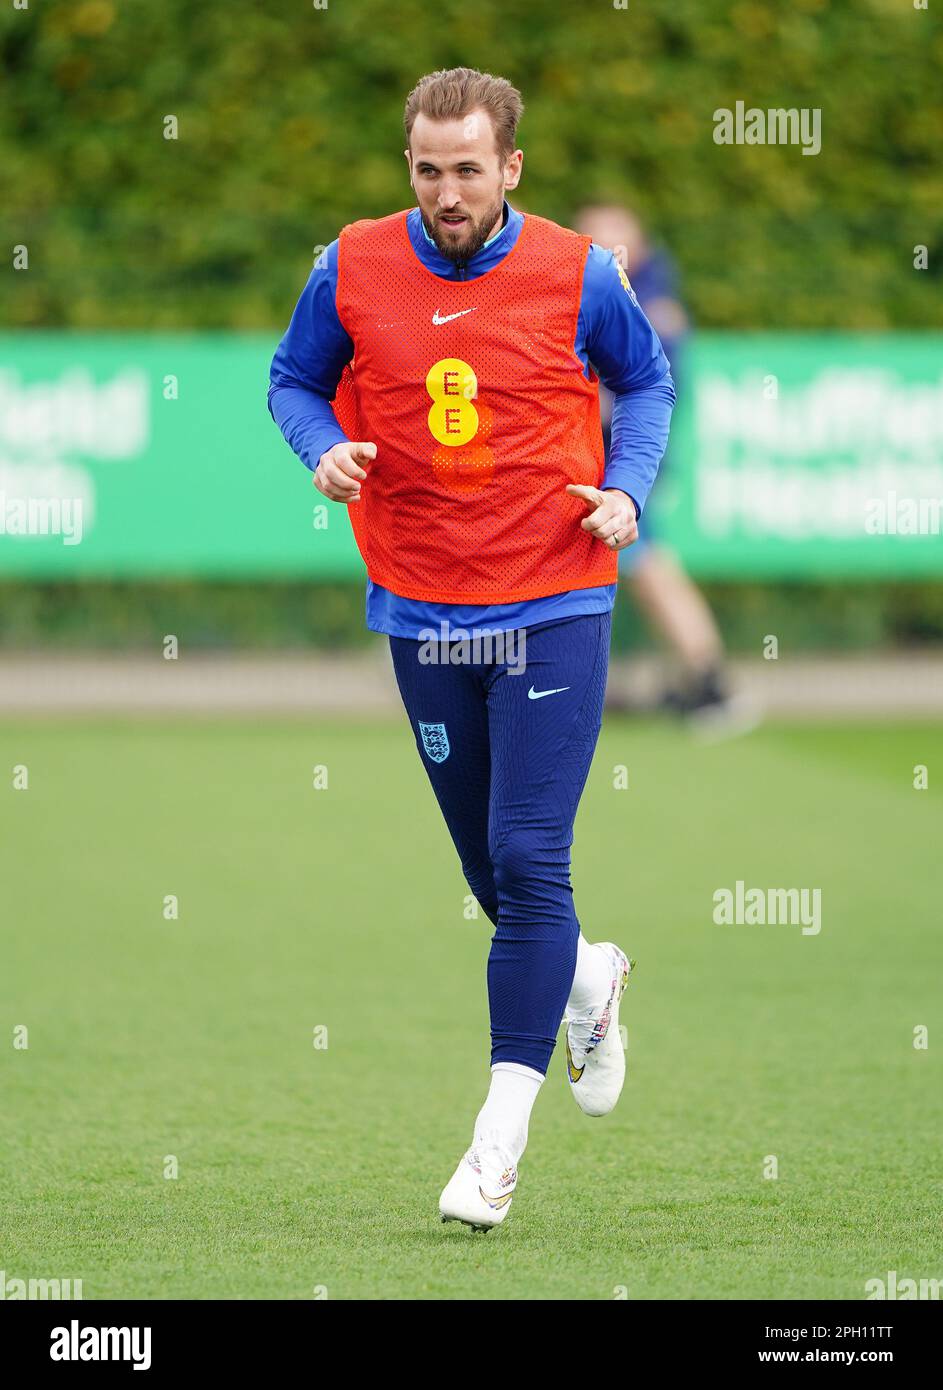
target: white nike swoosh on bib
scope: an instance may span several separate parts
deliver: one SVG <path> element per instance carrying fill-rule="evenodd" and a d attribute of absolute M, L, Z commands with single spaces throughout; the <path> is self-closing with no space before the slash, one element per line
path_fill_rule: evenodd
<path fill-rule="evenodd" d="M 440 317 L 439 310 L 435 311 L 432 317 L 432 321 L 434 325 L 441 325 L 476 310 L 477 306 L 469 309 Z"/>
<path fill-rule="evenodd" d="M 532 685 L 528 692 L 528 698 L 532 700 L 538 699 L 570 689 L 570 687 L 563 687 L 540 692 L 536 692 Z"/>

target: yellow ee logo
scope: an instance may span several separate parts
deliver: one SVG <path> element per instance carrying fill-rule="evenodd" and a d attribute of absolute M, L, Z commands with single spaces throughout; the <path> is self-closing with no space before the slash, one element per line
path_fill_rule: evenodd
<path fill-rule="evenodd" d="M 428 426 L 434 438 L 441 444 L 452 447 L 465 445 L 475 437 L 479 428 L 479 413 L 473 402 L 477 395 L 477 379 L 472 367 L 459 359 L 443 359 L 431 366 L 426 379 L 426 389 L 433 402 L 428 414 Z"/>

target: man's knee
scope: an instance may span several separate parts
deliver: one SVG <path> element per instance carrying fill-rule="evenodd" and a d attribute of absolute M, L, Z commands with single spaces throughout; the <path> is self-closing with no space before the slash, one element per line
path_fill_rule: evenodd
<path fill-rule="evenodd" d="M 532 834 L 523 831 L 507 834 L 493 844 L 491 851 L 491 863 L 498 899 L 542 898 L 548 895 L 553 898 L 570 892 L 570 870 L 569 849 L 550 851 L 535 844 Z"/>
<path fill-rule="evenodd" d="M 491 862 L 477 859 L 473 861 L 463 861 L 463 872 L 467 882 L 475 898 L 487 917 L 493 924 L 497 924 L 498 916 L 498 896 Z"/>

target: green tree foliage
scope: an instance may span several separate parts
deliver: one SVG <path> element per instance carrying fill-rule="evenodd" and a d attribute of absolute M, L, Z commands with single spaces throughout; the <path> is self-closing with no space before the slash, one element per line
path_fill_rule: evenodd
<path fill-rule="evenodd" d="M 941 6 L 915 10 L 912 0 L 639 0 L 478 0 L 469 6 L 421 0 L 328 0 L 324 9 L 300 0 L 271 5 L 246 0 L 35 0 L 25 9 L 0 10 L 0 46 L 5 74 L 0 133 L 5 241 L 29 246 L 30 270 L 0 277 L 3 318 L 14 325 L 110 328 L 277 328 L 284 324 L 319 247 L 347 221 L 412 205 L 403 159 L 402 106 L 409 88 L 425 72 L 462 63 L 501 73 L 519 85 L 527 105 L 519 136 L 526 156 L 521 205 L 565 222 L 587 196 L 631 200 L 677 257 L 696 322 L 721 327 L 937 327 L 942 239 L 938 165 L 943 136 Z M 822 112 L 822 151 L 811 158 L 796 147 L 716 146 L 713 113 L 741 101 L 760 107 L 819 107 Z M 929 270 L 913 269 L 913 247 L 929 247 Z M 164 139 L 166 116 L 177 117 L 179 139 Z"/>
<path fill-rule="evenodd" d="M 362 582 L 311 585 L 309 581 L 249 582 L 88 581 L 39 584 L 13 579 L 0 583 L 0 650 L 67 649 L 158 650 L 166 632 L 174 632 L 186 649 L 259 649 L 362 648 L 379 640 L 364 625 L 364 598 Z M 757 655 L 758 633 L 775 632 L 788 651 L 856 650 L 937 647 L 943 642 L 943 587 L 927 583 L 741 584 L 711 582 L 703 586 L 731 651 Z M 619 600 L 614 613 L 613 650 L 618 654 L 653 645 L 631 604 Z"/>

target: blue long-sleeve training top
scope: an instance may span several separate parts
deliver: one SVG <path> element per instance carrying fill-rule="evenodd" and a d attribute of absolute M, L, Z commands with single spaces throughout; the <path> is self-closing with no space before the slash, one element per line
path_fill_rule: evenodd
<path fill-rule="evenodd" d="M 611 252 L 593 243 L 586 261 L 574 348 L 588 378 L 590 366 L 614 395 L 610 450 L 602 486 L 627 492 L 641 515 L 666 445 L 675 394 L 667 357 Z M 330 405 L 345 367 L 354 357 L 354 344 L 341 323 L 336 306 L 338 242 L 334 240 L 320 256 L 299 299 L 288 328 L 273 357 L 268 397 L 269 409 L 290 446 L 312 472 L 323 453 L 346 438 Z M 393 593 L 367 578 L 366 625 L 374 631 L 423 640 L 459 629 L 466 634 L 472 629 L 507 630 L 561 618 L 612 610 L 616 584 L 497 605 L 455 605 L 410 599 Z M 407 226 L 413 251 L 427 268 L 444 279 L 474 279 L 495 267 L 516 243 L 525 217 L 505 201 L 503 227 L 461 269 L 443 256 L 425 231 L 418 207 L 408 213 Z"/>

